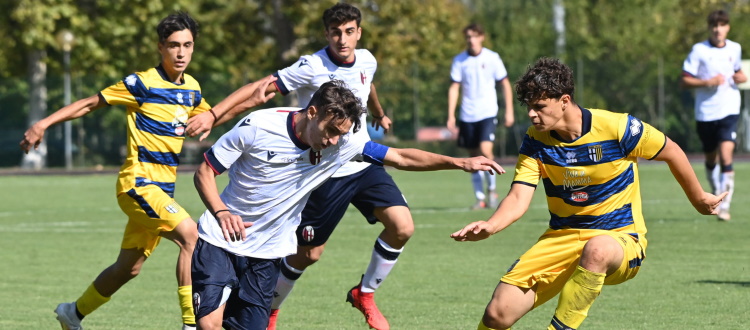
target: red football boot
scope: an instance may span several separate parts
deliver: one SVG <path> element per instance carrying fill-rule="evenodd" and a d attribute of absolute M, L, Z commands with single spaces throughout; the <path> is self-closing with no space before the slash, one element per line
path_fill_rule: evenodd
<path fill-rule="evenodd" d="M 356 308 L 362 312 L 366 321 L 371 329 L 382 330 L 389 330 L 389 324 L 387 320 L 378 309 L 374 301 L 374 293 L 364 293 L 360 291 L 361 283 L 354 287 L 348 292 L 346 301 L 352 304 L 353 307 Z"/>
<path fill-rule="evenodd" d="M 269 321 L 268 325 L 266 329 L 269 330 L 276 330 L 276 324 L 277 318 L 279 311 L 279 309 L 271 309 L 270 318 L 269 316 Z"/>

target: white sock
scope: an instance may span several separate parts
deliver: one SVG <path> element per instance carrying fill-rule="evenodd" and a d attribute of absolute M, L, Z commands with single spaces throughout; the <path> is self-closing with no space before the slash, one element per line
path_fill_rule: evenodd
<path fill-rule="evenodd" d="M 496 189 L 496 176 L 491 174 L 488 172 L 484 172 L 488 188 L 488 191 L 495 191 Z"/>
<path fill-rule="evenodd" d="M 391 271 L 397 261 L 398 257 L 403 250 L 403 248 L 399 249 L 395 249 L 390 246 L 379 238 L 378 238 L 375 244 L 370 263 L 362 279 L 361 292 L 374 292 L 382 283 Z"/>
<path fill-rule="evenodd" d="M 474 190 L 475 196 L 477 200 L 483 200 L 485 199 L 485 195 L 483 189 L 483 183 L 482 174 L 479 172 L 475 172 L 471 174 L 471 178 Z"/>
<path fill-rule="evenodd" d="M 281 305 L 288 295 L 289 295 L 295 284 L 297 279 L 303 274 L 303 270 L 299 270 L 288 265 L 283 258 L 281 268 L 285 270 L 279 274 L 273 300 L 272 299 L 271 309 L 279 309 Z M 296 275 L 296 279 L 291 279 L 284 275 L 285 272 L 289 272 Z"/>
<path fill-rule="evenodd" d="M 727 210 L 728 212 L 730 205 L 734 189 L 734 172 L 722 172 L 721 175 L 721 181 L 720 189 L 719 193 L 722 193 L 726 191 L 729 192 L 723 200 L 720 205 L 720 209 Z"/>
<path fill-rule="evenodd" d="M 711 187 L 713 194 L 717 195 L 721 193 L 720 186 L 721 188 L 720 181 L 720 167 L 717 163 L 712 170 L 706 167 L 706 177 Z"/>

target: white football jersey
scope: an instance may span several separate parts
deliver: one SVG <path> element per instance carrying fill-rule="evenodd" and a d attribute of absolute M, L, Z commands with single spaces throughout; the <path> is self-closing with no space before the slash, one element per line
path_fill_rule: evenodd
<path fill-rule="evenodd" d="M 484 119 L 497 117 L 498 111 L 496 83 L 506 78 L 508 74 L 503 62 L 498 53 L 483 47 L 481 51 L 477 56 L 471 56 L 465 51 L 454 57 L 451 68 L 451 80 L 461 84 L 461 101 L 459 119 L 464 122 L 477 122 Z"/>
<path fill-rule="evenodd" d="M 366 109 L 372 81 L 377 68 L 377 62 L 374 56 L 366 49 L 355 49 L 355 61 L 349 63 L 341 62 L 334 55 L 329 54 L 328 46 L 311 55 L 304 55 L 294 64 L 275 73 L 278 78 L 276 85 L 280 92 L 284 95 L 296 90 L 300 107 L 306 107 L 315 92 L 323 84 L 332 80 L 343 80 L 360 100 L 363 108 Z M 334 177 L 342 177 L 356 173 L 366 168 L 370 164 L 359 162 L 351 162 L 337 171 Z M 355 134 L 364 136 L 369 139 L 366 127 L 366 112 L 361 115 L 361 129 Z"/>
<path fill-rule="evenodd" d="M 199 237 L 209 243 L 237 255 L 266 259 L 279 258 L 296 253 L 297 245 L 295 231 L 300 221 L 302 211 L 311 192 L 331 176 L 338 168 L 356 158 L 380 164 L 388 147 L 354 136 L 350 133 L 341 136 L 337 144 L 316 152 L 297 138 L 293 129 L 293 115 L 299 108 L 274 108 L 253 112 L 238 122 L 233 129 L 221 137 L 203 157 L 218 175 L 228 170 L 229 182 L 220 196 L 232 214 L 241 216 L 245 222 L 252 222 L 253 226 L 246 229 L 247 240 L 237 242 L 226 242 L 219 223 L 210 212 L 206 211 L 199 220 Z"/>
<path fill-rule="evenodd" d="M 695 116 L 697 121 L 713 121 L 722 119 L 730 115 L 739 114 L 741 102 L 739 90 L 732 77 L 735 72 L 741 70 L 741 45 L 728 39 L 724 47 L 715 47 L 707 40 L 694 45 L 692 50 L 683 64 L 683 71 L 699 79 L 709 79 L 721 73 L 725 79 L 722 85 L 714 87 L 699 87 L 694 89 L 695 97 Z"/>

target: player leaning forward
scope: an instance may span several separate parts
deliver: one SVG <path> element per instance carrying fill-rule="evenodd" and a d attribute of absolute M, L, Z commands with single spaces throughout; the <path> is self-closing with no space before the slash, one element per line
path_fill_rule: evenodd
<path fill-rule="evenodd" d="M 637 164 L 638 157 L 666 162 L 692 204 L 702 214 L 714 214 L 725 193 L 718 197 L 704 191 L 682 149 L 658 130 L 630 115 L 579 107 L 573 100 L 574 89 L 572 71 L 557 60 L 543 57 L 516 82 L 517 99 L 528 106 L 528 113 L 533 126 L 527 132 L 521 147 L 515 175 L 510 191 L 489 220 L 473 222 L 450 236 L 459 241 L 473 241 L 485 239 L 509 226 L 526 212 L 537 184 L 543 182 L 551 217 L 548 229 L 533 247 L 520 257 L 502 278 L 487 307 L 478 329 L 508 329 L 525 314 L 560 293 L 556 310 L 548 329 L 575 329 L 580 326 L 604 284 L 618 284 L 635 277 L 644 258 L 647 244 L 639 187 Z"/>
<path fill-rule="evenodd" d="M 315 93 L 306 109 L 279 108 L 256 111 L 239 121 L 231 131 L 221 137 L 205 155 L 205 161 L 194 174 L 196 187 L 208 209 L 199 219 L 199 239 L 193 257 L 193 288 L 197 322 L 200 328 L 265 329 L 268 322 L 271 303 L 280 268 L 280 259 L 297 252 L 295 231 L 300 221 L 301 213 L 312 190 L 319 186 L 344 164 L 354 159 L 416 171 L 449 169 L 478 170 L 503 173 L 503 169 L 494 162 L 483 157 L 459 159 L 412 149 L 389 148 L 354 134 L 359 128 L 362 109 L 359 101 L 341 81 L 336 80 L 326 83 Z M 215 176 L 229 171 L 229 183 L 220 195 L 217 190 Z"/>

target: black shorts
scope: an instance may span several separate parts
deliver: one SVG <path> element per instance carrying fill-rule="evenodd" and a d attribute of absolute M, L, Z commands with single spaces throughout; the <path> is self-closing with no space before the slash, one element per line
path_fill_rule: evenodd
<path fill-rule="evenodd" d="M 490 118 L 484 119 L 477 122 L 467 122 L 459 121 L 458 146 L 463 148 L 472 149 L 478 148 L 481 142 L 487 141 L 494 142 L 495 138 L 495 132 L 498 122 L 497 118 L 492 117 Z"/>
<path fill-rule="evenodd" d="M 739 116 L 740 115 L 731 115 L 715 121 L 706 121 L 708 122 L 697 121 L 696 126 L 697 132 L 702 143 L 703 151 L 706 153 L 716 151 L 720 142 L 727 141 L 736 142 L 736 134 Z"/>
<path fill-rule="evenodd" d="M 378 165 L 371 165 L 357 173 L 348 176 L 328 179 L 325 183 L 312 192 L 302 213 L 301 222 L 297 229 L 298 246 L 320 246 L 326 242 L 344 215 L 350 202 L 367 218 L 369 223 L 373 224 L 378 221 L 373 212 L 376 207 L 408 206 L 405 199 L 393 180 L 383 167 Z"/>
<path fill-rule="evenodd" d="M 196 319 L 206 316 L 217 309 L 221 304 L 225 288 L 231 288 L 224 312 L 223 319 L 224 328 L 238 329 L 261 330 L 266 329 L 269 319 L 271 305 L 280 269 L 280 259 L 260 259 L 236 255 L 199 239 L 194 250 L 191 267 L 192 273 L 193 306 Z"/>

